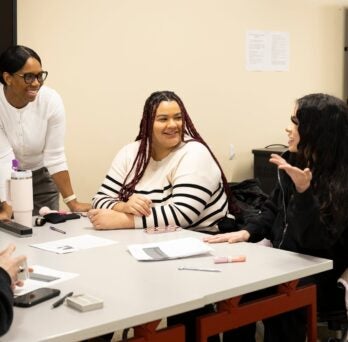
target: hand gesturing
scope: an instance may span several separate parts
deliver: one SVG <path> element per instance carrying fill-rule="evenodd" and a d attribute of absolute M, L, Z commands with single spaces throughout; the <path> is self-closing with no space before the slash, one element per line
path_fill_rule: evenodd
<path fill-rule="evenodd" d="M 309 188 L 312 178 L 312 173 L 309 168 L 304 168 L 306 169 L 302 170 L 289 164 L 285 159 L 280 156 L 276 154 L 271 154 L 270 162 L 278 166 L 278 168 L 283 170 L 289 175 L 293 182 L 297 191 L 297 192 L 301 193 L 305 191 Z"/>

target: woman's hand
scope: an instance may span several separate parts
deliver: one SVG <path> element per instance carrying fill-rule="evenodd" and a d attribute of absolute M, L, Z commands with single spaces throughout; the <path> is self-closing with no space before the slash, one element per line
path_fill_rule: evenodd
<path fill-rule="evenodd" d="M 149 199 L 144 196 L 136 194 L 132 194 L 129 198 L 127 202 L 119 202 L 114 205 L 113 210 L 138 216 L 149 216 L 151 213 L 151 207 L 152 203 L 150 199 Z"/>
<path fill-rule="evenodd" d="M 222 234 L 220 234 L 204 237 L 203 240 L 204 242 L 213 243 L 217 243 L 226 242 L 230 243 L 243 242 L 248 241 L 248 240 L 250 236 L 249 232 L 245 230 L 240 230 L 240 231 Z"/>
<path fill-rule="evenodd" d="M 0 267 L 4 269 L 9 275 L 11 278 L 11 284 L 13 289 L 15 285 L 21 286 L 22 284 L 23 286 L 23 282 L 18 280 L 18 273 L 20 269 L 20 266 L 26 261 L 26 257 L 22 255 L 23 256 L 12 257 L 13 252 L 15 251 L 16 247 L 14 244 L 9 244 L 5 249 L 0 252 Z"/>
<path fill-rule="evenodd" d="M 90 203 L 85 203 L 79 202 L 76 200 L 75 200 L 68 202 L 67 205 L 69 208 L 71 212 L 86 212 L 90 210 L 92 208 Z"/>
<path fill-rule="evenodd" d="M 295 186 L 297 192 L 301 193 L 307 190 L 310 186 L 310 185 L 312 178 L 312 174 L 309 168 L 304 168 L 306 169 L 302 170 L 289 164 L 285 159 L 280 156 L 276 154 L 271 154 L 270 162 L 278 166 L 278 168 L 283 170 L 289 175 L 293 182 Z"/>
<path fill-rule="evenodd" d="M 134 222 L 133 215 L 126 214 L 109 209 L 92 209 L 88 212 L 88 216 L 95 229 L 100 230 L 105 230 L 121 228 L 134 228 Z"/>
<path fill-rule="evenodd" d="M 0 220 L 9 219 L 11 219 L 12 213 L 12 207 L 7 204 L 7 202 L 1 202 L 0 205 Z"/>

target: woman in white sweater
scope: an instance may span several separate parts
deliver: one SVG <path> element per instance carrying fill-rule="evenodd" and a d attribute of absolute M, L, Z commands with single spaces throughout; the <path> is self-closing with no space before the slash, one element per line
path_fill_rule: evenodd
<path fill-rule="evenodd" d="M 175 225 L 194 230 L 214 232 L 218 231 L 217 223 L 229 213 L 233 214 L 239 211 L 233 200 L 228 201 L 229 194 L 226 179 L 218 162 L 209 148 L 194 127 L 182 101 L 175 93 L 168 91 L 160 91 L 152 94 L 146 101 L 138 135 L 136 141 L 125 146 L 116 156 L 107 175 L 93 201 L 93 209 L 88 213 L 95 229 L 142 228 Z"/>
<path fill-rule="evenodd" d="M 10 47 L 0 55 L 0 182 L 0 189 L 4 189 L 6 180 L 10 177 L 12 160 L 17 159 L 20 169 L 33 170 L 34 215 L 38 214 L 39 209 L 43 206 L 48 206 L 52 209 L 59 210 L 59 193 L 61 194 L 65 202 L 71 211 L 87 211 L 91 207 L 89 203 L 78 202 L 72 187 L 64 150 L 65 118 L 65 112 L 62 100 L 58 93 L 52 89 L 43 85 L 48 73 L 42 69 L 41 59 L 37 53 L 28 47 L 18 45 Z"/>

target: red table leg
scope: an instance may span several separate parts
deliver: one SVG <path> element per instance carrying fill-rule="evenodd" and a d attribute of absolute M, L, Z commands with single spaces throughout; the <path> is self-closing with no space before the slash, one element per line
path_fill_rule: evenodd
<path fill-rule="evenodd" d="M 201 316 L 196 319 L 197 342 L 206 342 L 208 337 L 226 331 L 286 312 L 294 310 L 303 307 L 307 307 L 308 333 L 308 342 L 316 342 L 317 334 L 316 319 L 316 285 L 310 285 L 303 287 L 297 288 L 298 279 L 278 286 L 277 291 L 274 295 L 269 296 L 241 304 L 239 304 L 241 297 L 232 298 L 218 303 L 218 308 L 217 312 Z"/>

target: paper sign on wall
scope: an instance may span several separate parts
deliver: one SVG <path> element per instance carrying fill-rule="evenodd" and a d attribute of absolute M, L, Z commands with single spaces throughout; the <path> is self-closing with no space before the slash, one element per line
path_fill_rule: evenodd
<path fill-rule="evenodd" d="M 249 71 L 289 71 L 289 46 L 290 42 L 289 33 L 285 32 L 259 31 L 254 30 L 252 31 L 247 31 L 246 36 L 246 69 Z"/>

